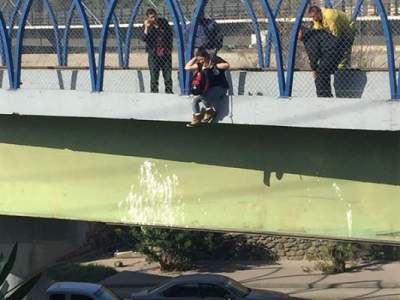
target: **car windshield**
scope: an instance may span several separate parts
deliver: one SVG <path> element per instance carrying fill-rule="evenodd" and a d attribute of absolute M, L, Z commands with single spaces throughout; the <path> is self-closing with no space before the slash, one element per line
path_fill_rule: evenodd
<path fill-rule="evenodd" d="M 96 296 L 103 300 L 122 300 L 124 299 L 120 297 L 111 290 L 105 287 L 100 288 L 95 294 L 95 296 Z"/>
<path fill-rule="evenodd" d="M 167 283 L 164 283 L 160 285 L 158 285 L 154 287 L 150 288 L 146 290 L 144 290 L 148 293 L 156 293 L 161 290 L 164 290 L 166 286 L 169 286 L 170 284 L 170 282 L 165 282 Z"/>
<path fill-rule="evenodd" d="M 230 279 L 225 283 L 225 287 L 233 291 L 238 295 L 242 297 L 247 295 L 250 293 L 250 289 L 244 286 L 240 283 L 231 279 Z"/>

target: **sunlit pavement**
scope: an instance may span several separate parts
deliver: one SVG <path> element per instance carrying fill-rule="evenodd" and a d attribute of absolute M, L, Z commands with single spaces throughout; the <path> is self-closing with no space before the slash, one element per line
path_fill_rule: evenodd
<path fill-rule="evenodd" d="M 325 275 L 312 270 L 312 264 L 307 261 L 282 261 L 276 264 L 271 265 L 251 263 L 220 264 L 216 263 L 209 264 L 200 268 L 200 272 L 209 272 L 223 274 L 239 281 L 251 288 L 275 291 L 284 293 L 290 297 L 309 299 L 330 299 L 334 300 L 355 299 L 400 299 L 400 262 L 382 263 L 376 263 L 357 268 L 343 274 Z M 180 275 L 176 273 L 160 273 L 156 268 L 128 268 L 128 269 L 104 281 L 106 285 L 114 289 L 122 295 L 127 296 L 132 292 L 154 285 L 173 276 Z"/>

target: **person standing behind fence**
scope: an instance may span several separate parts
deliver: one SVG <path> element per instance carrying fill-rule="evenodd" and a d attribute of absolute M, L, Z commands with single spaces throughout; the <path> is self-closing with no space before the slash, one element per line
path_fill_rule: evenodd
<path fill-rule="evenodd" d="M 217 56 L 211 57 L 209 53 L 203 48 L 198 48 L 194 56 L 185 66 L 186 70 L 194 72 L 196 75 L 193 77 L 197 79 L 196 72 L 202 72 L 203 79 L 200 79 L 208 82 L 198 82 L 197 84 L 202 85 L 201 90 L 198 91 L 192 102 L 193 117 L 191 123 L 187 124 L 187 127 L 195 127 L 200 125 L 203 123 L 211 123 L 216 115 L 217 113 L 214 105 L 216 101 L 221 101 L 226 94 L 229 86 L 225 76 L 225 71 L 229 69 L 230 66 L 228 62 Z M 192 93 L 193 91 L 193 87 L 191 87 Z"/>
<path fill-rule="evenodd" d="M 155 9 L 149 8 L 146 12 L 146 18 L 144 22 L 144 30 L 143 39 L 146 43 L 146 50 L 148 54 L 148 64 L 150 72 L 151 81 L 150 86 L 152 93 L 159 93 L 159 81 L 160 71 L 162 71 L 166 93 L 173 93 L 172 70 L 172 53 L 173 33 L 166 19 L 158 17 Z"/>
<path fill-rule="evenodd" d="M 314 30 L 301 28 L 299 36 L 299 40 L 303 41 L 306 52 L 309 58 L 310 66 L 313 71 L 313 75 L 315 83 L 317 96 L 320 97 L 333 97 L 331 89 L 331 74 L 334 74 L 338 67 L 338 64 L 341 58 L 337 50 L 336 43 L 336 38 L 328 32 L 324 30 Z"/>
<path fill-rule="evenodd" d="M 211 57 L 215 56 L 220 49 L 222 48 L 223 44 L 223 35 L 220 27 L 214 19 L 205 17 L 204 11 L 202 11 L 199 19 L 198 24 L 197 30 L 195 35 L 194 48 L 196 53 L 197 49 L 204 48 L 208 52 Z"/>
<path fill-rule="evenodd" d="M 330 8 L 321 8 L 317 6 L 311 6 L 308 11 L 308 16 L 313 19 L 313 24 L 312 29 L 317 30 L 325 30 L 330 33 L 336 38 L 338 55 L 340 56 L 339 69 L 350 67 L 351 52 L 354 41 L 355 35 L 354 23 L 351 18 L 343 12 L 336 9 Z"/>

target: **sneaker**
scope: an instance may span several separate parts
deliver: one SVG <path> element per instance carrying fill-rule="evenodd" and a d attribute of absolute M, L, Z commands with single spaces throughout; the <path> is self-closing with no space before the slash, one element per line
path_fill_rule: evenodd
<path fill-rule="evenodd" d="M 213 120 L 216 114 L 216 111 L 212 108 L 208 109 L 207 109 L 204 115 L 204 118 L 200 121 L 203 123 L 211 123 Z"/>
<path fill-rule="evenodd" d="M 201 125 L 202 124 L 202 120 L 204 116 L 204 113 L 195 113 L 197 114 L 193 114 L 192 120 L 191 123 L 186 124 L 186 127 L 197 127 Z"/>

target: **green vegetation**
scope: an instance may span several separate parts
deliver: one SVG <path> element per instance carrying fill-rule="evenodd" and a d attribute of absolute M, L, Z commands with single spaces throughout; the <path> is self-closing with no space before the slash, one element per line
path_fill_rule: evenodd
<path fill-rule="evenodd" d="M 78 281 L 96 283 L 100 281 L 117 273 L 113 268 L 97 265 L 92 264 L 86 265 L 82 265 L 75 263 L 67 263 L 59 265 L 53 267 L 48 270 L 47 275 L 50 279 L 57 281 Z"/>
<path fill-rule="evenodd" d="M 227 260 L 242 259 L 263 260 L 269 262 L 273 261 L 277 258 L 270 250 L 264 247 L 250 243 L 242 236 L 227 235 L 219 233 L 212 233 L 208 232 L 140 227 L 131 228 L 130 234 L 132 239 L 136 241 L 136 249 L 146 255 L 149 261 L 154 261 L 160 264 L 161 270 L 165 271 L 182 270 L 192 269 L 196 267 L 196 262 L 203 260 Z"/>
<path fill-rule="evenodd" d="M 32 289 L 40 278 L 42 274 L 37 274 L 32 277 L 22 282 L 15 287 L 10 290 L 6 291 L 0 290 L 0 300 L 22 300 Z M 9 256 L 5 261 L 3 254 L 1 254 L 0 263 L 0 286 L 3 286 L 14 265 L 16 259 L 18 248 L 17 242 L 13 247 Z"/>
<path fill-rule="evenodd" d="M 378 261 L 395 261 L 400 259 L 400 247 L 391 245 L 384 245 L 365 243 L 333 241 L 329 241 L 314 251 L 307 254 L 307 259 L 315 262 L 315 269 L 323 271 L 325 273 L 340 273 L 352 270 L 363 264 Z"/>
<path fill-rule="evenodd" d="M 369 256 L 370 250 L 368 246 L 364 245 L 347 242 L 338 242 L 330 241 L 325 245 L 321 246 L 317 251 L 313 253 L 309 253 L 307 256 L 308 259 L 316 262 L 315 269 L 323 271 L 325 273 L 341 273 L 347 271 L 347 265 L 354 266 L 356 262 L 365 258 Z"/>

